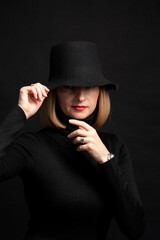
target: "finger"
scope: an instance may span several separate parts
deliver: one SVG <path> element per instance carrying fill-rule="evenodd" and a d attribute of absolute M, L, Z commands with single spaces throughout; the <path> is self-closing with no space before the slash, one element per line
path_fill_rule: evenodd
<path fill-rule="evenodd" d="M 38 99 L 37 92 L 33 87 L 28 87 L 28 92 L 31 96 L 32 93 L 34 97 L 36 100 Z"/>
<path fill-rule="evenodd" d="M 70 123 L 84 128 L 86 131 L 93 130 L 94 128 L 90 126 L 90 125 L 83 121 L 75 119 L 69 119 L 69 121 Z"/>
<path fill-rule="evenodd" d="M 46 91 L 49 92 L 51 90 L 44 85 L 38 82 L 31 85 L 36 86 L 38 86 L 42 88 Z"/>
<path fill-rule="evenodd" d="M 47 97 L 48 96 L 45 91 L 42 91 L 42 95 L 43 97 Z"/>
<path fill-rule="evenodd" d="M 42 96 L 47 97 L 47 93 L 46 93 L 45 89 L 44 89 L 42 84 L 38 85 L 38 86 L 41 91 L 41 94 Z"/>
<path fill-rule="evenodd" d="M 44 89 L 42 90 L 49 92 L 51 90 L 49 89 L 44 85 L 40 83 L 37 83 L 38 86 L 42 88 L 40 89 Z"/>
<path fill-rule="evenodd" d="M 33 90 L 34 88 L 37 93 L 37 97 L 38 95 L 37 99 L 41 101 L 43 101 L 46 96 L 47 98 L 47 94 L 41 85 L 42 84 L 38 84 L 38 83 L 31 86 Z"/>
<path fill-rule="evenodd" d="M 88 145 L 86 144 L 82 145 L 80 145 L 75 149 L 78 151 L 88 151 Z"/>
<path fill-rule="evenodd" d="M 39 100 L 43 101 L 41 100 L 43 100 L 42 95 L 41 87 L 39 86 L 35 86 L 35 88 L 37 92 Z"/>
<path fill-rule="evenodd" d="M 66 137 L 71 138 L 78 136 L 85 137 L 89 135 L 89 132 L 88 132 L 84 130 L 79 129 L 77 130 L 76 130 L 72 132 Z"/>
<path fill-rule="evenodd" d="M 73 141 L 72 143 L 74 144 L 81 143 L 81 141 L 82 137 L 76 137 Z M 83 145 L 84 144 L 88 143 L 88 139 L 85 137 L 83 141 Z"/>
<path fill-rule="evenodd" d="M 50 90 L 50 89 L 46 87 L 46 86 L 41 84 L 45 91 L 49 92 Z"/>

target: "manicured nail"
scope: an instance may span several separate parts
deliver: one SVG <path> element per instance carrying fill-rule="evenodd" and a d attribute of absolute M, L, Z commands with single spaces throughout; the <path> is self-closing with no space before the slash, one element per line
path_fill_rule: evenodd
<path fill-rule="evenodd" d="M 69 123 L 70 122 L 74 121 L 74 119 L 69 119 Z"/>

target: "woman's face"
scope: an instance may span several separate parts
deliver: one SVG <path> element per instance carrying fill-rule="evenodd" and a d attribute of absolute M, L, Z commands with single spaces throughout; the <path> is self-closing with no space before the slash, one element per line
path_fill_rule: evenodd
<path fill-rule="evenodd" d="M 100 93 L 99 87 L 69 87 L 63 86 L 65 87 L 60 87 L 56 90 L 58 103 L 62 111 L 68 116 L 72 118 L 79 119 L 83 119 L 87 117 L 95 110 L 97 103 L 97 102 L 99 95 L 99 91 Z"/>

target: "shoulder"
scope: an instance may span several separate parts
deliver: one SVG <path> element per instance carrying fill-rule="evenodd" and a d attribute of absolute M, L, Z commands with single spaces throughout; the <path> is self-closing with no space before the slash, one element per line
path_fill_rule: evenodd
<path fill-rule="evenodd" d="M 43 128 L 37 131 L 28 131 L 24 133 L 23 133 L 20 135 L 16 137 L 14 141 L 15 141 L 17 142 L 22 140 L 23 141 L 35 141 L 39 139 L 41 137 L 43 138 L 45 134 L 46 130 L 47 129 Z"/>
<path fill-rule="evenodd" d="M 45 143 L 48 139 L 47 137 L 48 135 L 51 131 L 47 128 L 41 128 L 40 130 L 33 132 L 35 131 L 28 131 L 24 133 L 23 133 L 15 138 L 13 142 L 13 144 L 24 145 L 24 146 L 28 146 L 32 148 L 37 147 L 37 146 Z M 52 131 L 52 136 L 53 135 L 53 131 L 55 132 L 54 128 Z"/>

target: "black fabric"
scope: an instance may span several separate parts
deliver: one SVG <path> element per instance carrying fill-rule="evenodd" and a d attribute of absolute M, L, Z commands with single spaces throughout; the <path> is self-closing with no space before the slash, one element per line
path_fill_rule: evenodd
<path fill-rule="evenodd" d="M 96 43 L 88 41 L 68 41 L 54 45 L 51 49 L 50 58 L 50 66 L 49 81 L 45 84 L 49 89 L 53 89 L 62 86 L 77 86 L 81 87 L 102 86 L 106 86 L 108 90 L 113 89 L 118 90 L 119 85 L 110 81 L 104 77 L 98 54 L 98 51 Z"/>
<path fill-rule="evenodd" d="M 65 133 L 63 134 L 69 134 L 70 132 L 75 130 L 79 128 L 77 126 L 70 123 L 69 124 L 69 119 L 70 119 L 72 118 L 64 114 L 62 110 L 58 107 L 56 107 L 56 113 L 58 118 L 62 123 L 66 125 L 66 129 L 61 129 L 63 128 L 57 129 L 63 132 Z M 95 123 L 98 111 L 98 106 L 97 106 L 91 115 L 84 119 L 82 120 L 84 121 L 90 125 L 92 126 Z"/>
<path fill-rule="evenodd" d="M 118 225 L 122 232 L 130 239 L 138 239 L 142 234 L 144 230 L 144 209 L 138 193 L 133 174 L 132 166 L 128 149 L 124 141 L 117 135 L 98 131 L 99 136 L 110 152 L 114 153 L 115 157 L 109 161 L 102 164 L 97 164 L 87 151 L 77 152 L 73 143 L 66 136 L 67 132 L 59 129 L 44 128 L 39 131 L 34 133 L 30 132 L 17 136 L 20 129 L 24 126 L 26 119 L 23 111 L 20 107 L 16 106 L 4 120 L 0 127 L 0 180 L 1 182 L 14 176 L 19 175 L 22 179 L 24 183 L 24 190 L 25 198 L 28 204 L 30 213 L 30 220 L 28 224 L 29 228 L 25 238 L 27 240 L 48 240 L 53 239 L 64 240 L 105 240 L 112 217 L 116 219 Z M 89 121 L 94 120 L 94 113 L 89 117 Z M 10 119 L 14 119 L 13 123 Z"/>

